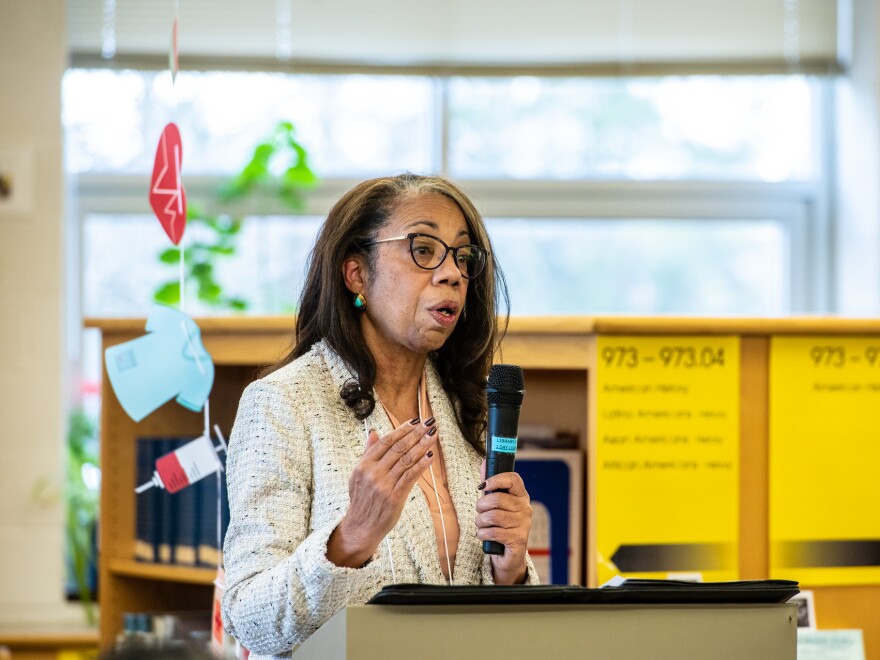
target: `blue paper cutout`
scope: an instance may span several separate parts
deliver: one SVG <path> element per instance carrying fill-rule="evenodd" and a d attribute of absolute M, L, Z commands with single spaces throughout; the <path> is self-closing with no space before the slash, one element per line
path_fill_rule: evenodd
<path fill-rule="evenodd" d="M 108 348 L 105 352 L 105 363 L 112 387 L 122 407 L 136 423 L 175 396 L 179 404 L 195 412 L 203 408 L 213 385 L 214 367 L 212 359 L 203 346 L 198 326 L 189 316 L 172 307 L 155 304 L 147 320 L 146 327 L 148 334 L 131 341 Z"/>

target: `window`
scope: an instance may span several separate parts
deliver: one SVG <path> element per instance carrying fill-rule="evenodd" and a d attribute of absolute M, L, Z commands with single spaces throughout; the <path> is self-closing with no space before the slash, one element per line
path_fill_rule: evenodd
<path fill-rule="evenodd" d="M 173 120 L 180 128 L 184 144 L 183 170 L 190 175 L 229 175 L 240 170 L 254 148 L 280 119 L 293 122 L 321 177 L 370 177 L 405 166 L 422 172 L 433 168 L 433 81 L 424 77 L 345 75 L 331 76 L 258 73 L 179 73 L 173 86 L 168 72 L 70 70 L 65 77 L 63 107 L 67 145 L 65 166 L 70 173 L 148 174 L 152 169 L 157 139 L 165 123 Z"/>
<path fill-rule="evenodd" d="M 714 75 L 655 79 L 570 79 L 525 77 L 492 79 L 457 78 L 450 81 L 450 169 L 457 177 L 482 179 L 513 178 L 522 179 L 726 180 L 775 181 L 807 180 L 814 176 L 815 158 L 811 114 L 813 91 L 809 80 L 802 77 L 729 78 Z"/>
<path fill-rule="evenodd" d="M 831 248 L 820 241 L 827 224 L 821 80 L 802 76 L 619 78 L 445 78 L 411 75 L 287 75 L 275 73 L 180 73 L 173 87 L 168 72 L 73 69 L 66 74 L 63 93 L 66 170 L 73 177 L 75 234 L 80 277 L 74 292 L 83 316 L 146 316 L 158 286 L 177 279 L 177 264 L 162 263 L 158 255 L 171 245 L 149 210 L 147 191 L 156 143 L 165 122 L 176 121 L 184 139 L 183 169 L 189 202 L 216 203 L 216 188 L 240 168 L 279 120 L 292 121 L 322 181 L 300 214 L 283 213 L 269 197 L 256 195 L 234 209 L 245 218 L 234 257 L 217 258 L 216 279 L 227 295 L 247 300 L 251 314 L 294 312 L 313 238 L 332 203 L 356 180 L 400 171 L 443 172 L 459 182 L 483 213 L 509 284 L 512 315 L 594 314 L 771 315 L 826 311 Z M 96 418 L 101 367 L 98 333 L 85 333 L 77 366 L 84 386 L 79 398 L 86 416 Z M 206 308 L 188 290 L 186 311 L 195 315 L 228 312 Z M 187 246 L 205 229 L 191 222 L 182 245 Z"/>
<path fill-rule="evenodd" d="M 157 254 L 170 245 L 146 205 L 146 188 L 157 138 L 166 121 L 178 122 L 185 142 L 183 167 L 189 200 L 212 198 L 214 188 L 244 165 L 251 151 L 279 119 L 292 120 L 322 182 L 302 216 L 283 215 L 265 198 L 248 199 L 237 255 L 219 266 L 218 279 L 226 290 L 248 299 L 250 313 L 268 314 L 294 311 L 307 253 L 318 224 L 336 198 L 355 180 L 400 171 L 445 171 L 470 194 L 484 214 L 510 284 L 513 315 L 639 313 L 775 315 L 825 311 L 829 253 L 819 240 L 825 226 L 821 102 L 823 82 L 806 76 L 699 76 L 651 78 L 453 77 L 255 73 L 180 73 L 173 88 L 167 72 L 88 70 L 69 70 L 63 87 L 67 170 L 76 176 L 82 263 L 81 299 L 83 315 L 145 315 L 156 286 L 176 276 L 176 267 L 159 263 Z M 218 313 L 188 302 L 187 312 Z"/>
<path fill-rule="evenodd" d="M 512 314 L 530 316 L 554 314 L 584 315 L 597 308 L 642 314 L 692 314 L 695 308 L 706 314 L 725 315 L 732 309 L 753 316 L 771 315 L 786 306 L 787 268 L 786 232 L 773 220 L 645 219 L 554 219 L 490 218 L 489 229 L 511 291 Z"/>

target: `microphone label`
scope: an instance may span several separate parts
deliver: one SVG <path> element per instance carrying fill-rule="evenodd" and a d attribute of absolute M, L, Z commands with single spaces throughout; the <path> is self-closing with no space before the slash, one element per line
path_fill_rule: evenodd
<path fill-rule="evenodd" d="M 493 451 L 503 453 L 515 454 L 517 449 L 517 437 L 512 437 L 494 436 L 491 437 L 492 442 L 491 446 Z"/>

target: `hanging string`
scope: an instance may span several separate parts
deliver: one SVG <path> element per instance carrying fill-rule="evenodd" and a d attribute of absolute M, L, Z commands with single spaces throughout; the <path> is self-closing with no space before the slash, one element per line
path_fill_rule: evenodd
<path fill-rule="evenodd" d="M 179 287 L 180 309 L 181 312 L 185 312 L 185 249 L 181 241 L 179 247 L 180 258 L 179 263 Z"/>
<path fill-rule="evenodd" d="M 276 0 L 276 58 L 282 61 L 289 61 L 292 57 L 293 52 L 292 41 L 292 0 Z"/>
<path fill-rule="evenodd" d="M 173 21 L 171 49 L 169 55 L 169 68 L 171 72 L 172 80 L 172 88 L 174 92 L 172 96 L 176 116 L 178 101 L 176 89 L 176 77 L 178 66 L 178 38 L 179 16 L 179 0 L 174 0 L 174 17 Z M 179 287 L 180 311 L 185 312 L 186 303 L 185 294 L 185 250 L 182 239 L 179 248 L 180 257 L 179 268 Z M 179 191 L 183 189 L 180 179 L 180 170 L 181 164 L 179 154 L 177 154 L 176 173 L 177 171 L 177 186 Z M 180 212 L 180 199 L 178 199 L 178 209 Z M 186 222 L 185 216 L 181 221 Z"/>
<path fill-rule="evenodd" d="M 784 11 L 783 16 L 783 55 L 787 64 L 792 65 L 797 65 L 800 60 L 800 37 L 799 0 L 784 0 L 783 7 Z"/>
<path fill-rule="evenodd" d="M 179 25 L 179 0 L 175 0 L 174 11 L 174 18 L 172 27 L 171 42 L 169 53 L 169 67 L 172 78 L 172 85 L 175 86 L 179 63 L 178 39 Z M 176 93 L 175 96 L 175 105 L 176 103 Z"/>
<path fill-rule="evenodd" d="M 221 463 L 221 468 L 217 473 L 217 501 L 218 505 L 217 512 L 217 546 L 221 551 L 218 556 L 218 572 L 222 567 L 222 543 L 221 514 L 222 492 L 221 472 L 224 471 Z M 228 453 L 228 446 L 225 438 L 221 431 L 219 425 L 215 424 L 213 428 L 222 446 L 224 453 Z"/>
<path fill-rule="evenodd" d="M 206 438 L 210 438 L 210 424 L 209 403 L 209 399 L 206 399 L 203 410 L 204 412 L 204 418 L 203 433 Z"/>
<path fill-rule="evenodd" d="M 618 30 L 617 49 L 618 61 L 623 67 L 632 65 L 634 58 L 633 16 L 634 12 L 633 4 L 632 0 L 618 0 Z"/>
<path fill-rule="evenodd" d="M 216 503 L 217 501 L 216 514 L 217 540 L 218 556 L 218 562 L 217 567 L 219 572 L 223 565 L 222 556 L 223 545 L 222 547 L 222 531 L 221 527 L 222 521 L 221 510 L 222 488 L 222 479 L 221 470 L 217 470 L 216 475 Z"/>
<path fill-rule="evenodd" d="M 440 518 L 442 534 L 446 553 L 446 559 L 450 585 L 454 585 L 453 573 L 449 553 L 449 548 L 444 517 L 442 513 L 442 508 L 435 477 L 433 469 L 433 465 L 429 465 L 429 469 L 437 505 L 440 512 Z"/>
<path fill-rule="evenodd" d="M 186 337 L 192 353 L 196 365 L 202 375 L 206 375 L 206 372 L 198 356 L 197 350 L 191 335 L 184 321 L 181 319 L 181 326 Z"/>
<path fill-rule="evenodd" d="M 116 0 L 104 0 L 102 11 L 101 46 L 101 54 L 104 59 L 110 59 L 114 57 L 116 53 L 117 44 L 116 37 Z"/>
<path fill-rule="evenodd" d="M 450 557 L 449 547 L 444 516 L 435 476 L 432 465 L 428 465 L 437 506 L 440 513 L 441 528 L 446 558 L 448 574 L 448 581 L 450 585 L 454 585 L 454 580 Z M 417 395 L 417 402 L 419 419 L 425 419 L 425 412 L 422 405 L 422 387 L 426 380 L 426 375 L 423 373 L 419 388 Z M 437 445 L 438 453 L 440 450 L 440 444 L 438 437 Z"/>

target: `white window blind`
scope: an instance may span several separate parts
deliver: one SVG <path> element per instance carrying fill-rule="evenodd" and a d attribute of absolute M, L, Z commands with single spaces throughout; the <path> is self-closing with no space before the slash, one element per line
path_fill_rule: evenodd
<path fill-rule="evenodd" d="M 845 15 L 846 0 L 488 0 L 247 0 L 179 0 L 179 45 L 182 65 L 190 69 L 213 61 L 258 66 L 334 65 L 436 67 L 451 72 L 472 69 L 532 67 L 565 68 L 571 72 L 650 73 L 701 71 L 777 72 L 794 70 L 824 73 L 840 70 L 838 16 Z M 114 38 L 116 58 L 168 57 L 174 0 L 68 0 L 69 42 L 75 65 L 100 59 L 103 35 Z"/>

